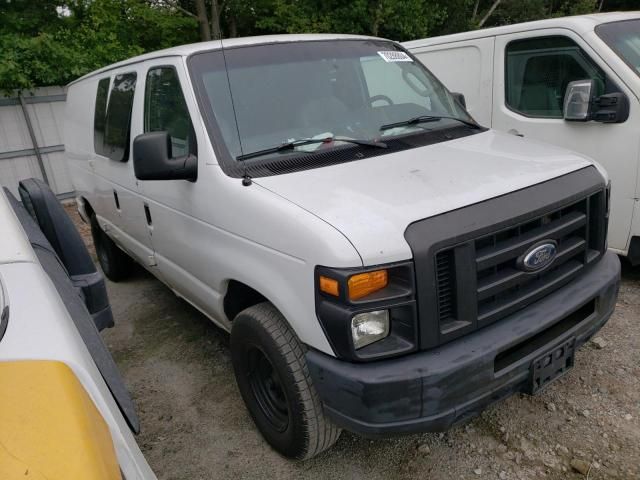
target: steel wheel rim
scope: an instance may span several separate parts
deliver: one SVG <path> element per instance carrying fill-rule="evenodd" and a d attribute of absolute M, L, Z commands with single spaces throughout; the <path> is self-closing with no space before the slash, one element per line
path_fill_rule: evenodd
<path fill-rule="evenodd" d="M 282 432 L 286 430 L 289 424 L 289 411 L 287 399 L 280 377 L 269 359 L 259 347 L 255 346 L 251 346 L 247 351 L 248 369 L 248 379 L 254 397 L 262 413 L 269 422 L 278 432 Z"/>

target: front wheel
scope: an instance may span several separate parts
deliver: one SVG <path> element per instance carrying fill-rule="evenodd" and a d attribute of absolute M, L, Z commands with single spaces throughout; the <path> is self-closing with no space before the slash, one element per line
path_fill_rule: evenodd
<path fill-rule="evenodd" d="M 130 276 L 133 265 L 133 260 L 115 244 L 101 228 L 94 213 L 90 218 L 91 230 L 97 257 L 105 276 L 111 281 L 116 282 L 123 280 Z"/>
<path fill-rule="evenodd" d="M 304 355 L 304 348 L 279 311 L 271 303 L 262 303 L 243 310 L 233 321 L 231 333 L 231 355 L 237 383 L 245 403 L 256 425 L 269 444 L 283 456 L 296 459 L 311 458 L 332 446 L 337 440 L 341 432 L 325 415 L 309 374 Z"/>

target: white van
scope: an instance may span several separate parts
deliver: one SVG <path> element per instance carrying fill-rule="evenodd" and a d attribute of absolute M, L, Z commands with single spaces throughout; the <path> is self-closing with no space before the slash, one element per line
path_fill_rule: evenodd
<path fill-rule="evenodd" d="M 480 412 L 484 407 L 514 392 L 536 392 L 573 366 L 574 352 L 606 322 L 615 307 L 620 271 L 618 257 L 605 249 L 608 209 L 608 181 L 604 172 L 584 156 L 478 126 L 441 83 L 397 43 L 375 38 L 338 35 L 304 35 L 234 39 L 183 46 L 134 58 L 89 74 L 68 86 L 65 141 L 81 216 L 91 224 L 101 267 L 112 280 L 124 280 L 134 259 L 225 330 L 230 330 L 231 354 L 239 390 L 260 432 L 280 454 L 307 459 L 334 444 L 342 428 L 369 435 L 441 430 Z"/>
<path fill-rule="evenodd" d="M 611 250 L 628 258 L 633 265 L 640 263 L 640 12 L 627 13 L 610 13 L 552 19 L 474 31 L 408 42 L 403 44 L 450 88 L 464 94 L 469 111 L 480 124 L 516 135 L 544 141 L 582 153 L 594 159 L 605 167 L 612 181 L 611 212 L 608 245 Z"/>

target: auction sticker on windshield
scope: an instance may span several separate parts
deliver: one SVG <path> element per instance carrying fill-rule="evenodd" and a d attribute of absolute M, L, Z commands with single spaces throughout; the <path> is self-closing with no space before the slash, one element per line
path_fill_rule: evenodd
<path fill-rule="evenodd" d="M 412 58 L 404 52 L 400 51 L 379 51 L 377 52 L 387 63 L 396 62 L 413 62 Z"/>

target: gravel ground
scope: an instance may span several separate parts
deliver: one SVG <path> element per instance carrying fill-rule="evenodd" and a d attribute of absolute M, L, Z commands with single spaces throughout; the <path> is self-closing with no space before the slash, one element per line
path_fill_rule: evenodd
<path fill-rule="evenodd" d="M 234 380 L 228 346 L 228 336 L 140 267 L 131 280 L 117 284 L 107 283 L 117 325 L 103 334 L 138 405 L 143 430 L 137 440 L 159 479 L 246 479 L 252 478 L 339 479 L 531 479 L 544 477 L 550 479 L 639 479 L 640 471 L 640 269 L 625 265 L 617 310 L 598 336 L 577 352 L 575 369 L 537 396 L 516 395 L 496 405 L 471 422 L 442 434 L 425 434 L 373 441 L 344 432 L 334 448 L 307 462 L 291 462 L 274 453 L 261 438 L 244 407 Z M 67 206 L 89 244 L 89 230 L 79 222 L 72 206 Z"/>

